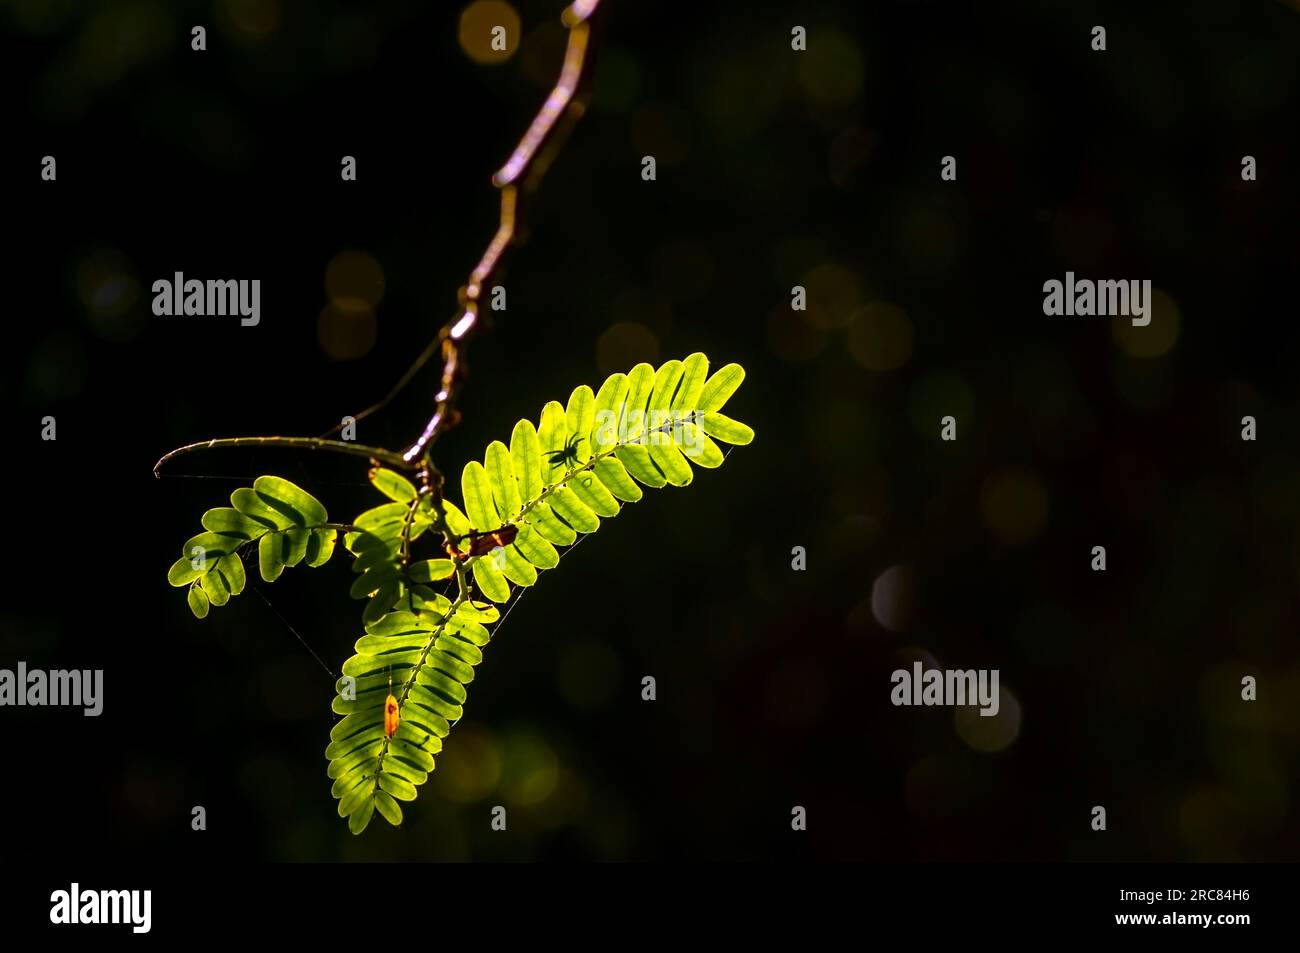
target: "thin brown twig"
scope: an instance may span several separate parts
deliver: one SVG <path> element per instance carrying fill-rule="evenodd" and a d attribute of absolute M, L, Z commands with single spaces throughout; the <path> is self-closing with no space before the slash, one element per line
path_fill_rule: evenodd
<path fill-rule="evenodd" d="M 218 438 L 192 443 L 175 449 L 163 455 L 155 464 L 153 470 L 155 477 L 160 476 L 159 470 L 169 461 L 181 455 L 202 449 L 233 447 L 271 446 L 298 449 L 321 450 L 372 459 L 398 467 L 405 466 L 405 461 L 391 451 L 381 448 L 347 442 L 304 437 L 258 436 L 254 437 Z"/>
<path fill-rule="evenodd" d="M 589 19 L 602 0 L 573 0 L 561 16 L 570 33 L 560 76 L 511 156 L 492 178 L 493 185 L 501 192 L 500 224 L 459 294 L 460 308 L 384 398 L 351 419 L 359 420 L 383 408 L 410 382 L 435 353 L 441 353 L 442 373 L 433 413 L 417 440 L 401 453 L 326 438 L 342 428 L 342 422 L 317 438 L 291 437 L 224 438 L 193 443 L 167 453 L 155 464 L 154 473 L 158 477 L 160 468 L 174 457 L 204 448 L 258 445 L 315 449 L 369 457 L 398 468 L 417 472 L 423 493 L 437 495 L 442 481 L 428 459 L 428 448 L 440 433 L 458 420 L 455 403 L 464 375 L 464 355 L 469 337 L 480 328 L 479 299 L 484 286 L 494 273 L 516 230 L 517 180 L 533 167 L 539 149 L 549 141 L 558 120 L 570 109 L 580 114 L 580 105 L 574 98 L 588 68 Z"/>
<path fill-rule="evenodd" d="M 564 12 L 563 21 L 569 30 L 568 42 L 559 78 L 514 151 L 491 181 L 501 192 L 501 213 L 499 226 L 483 255 L 460 291 L 460 310 L 440 331 L 437 340 L 441 350 L 443 371 L 433 413 L 419 437 L 401 455 L 412 467 L 423 457 L 440 432 L 455 424 L 457 414 L 454 406 L 464 374 L 464 354 L 469 338 L 480 327 L 479 300 L 484 285 L 494 273 L 504 251 L 514 234 L 516 218 L 517 181 L 529 168 L 540 147 L 547 141 L 557 121 L 572 104 L 588 62 L 589 19 L 601 0 L 575 0 Z"/>
<path fill-rule="evenodd" d="M 351 417 L 351 422 L 356 423 L 385 408 L 414 378 L 424 366 L 439 350 L 439 339 L 435 338 L 412 363 L 397 382 L 382 399 L 364 409 Z M 350 418 L 345 418 L 320 435 L 321 438 L 327 438 L 343 429 Z"/>

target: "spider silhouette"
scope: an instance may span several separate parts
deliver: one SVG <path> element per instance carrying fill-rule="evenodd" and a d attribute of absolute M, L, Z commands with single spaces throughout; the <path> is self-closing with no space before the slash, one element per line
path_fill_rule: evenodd
<path fill-rule="evenodd" d="M 586 438 L 575 435 L 571 435 L 562 448 L 547 452 L 548 461 L 553 466 L 563 467 L 569 469 L 575 466 L 580 462 L 578 456 L 579 446 Z"/>

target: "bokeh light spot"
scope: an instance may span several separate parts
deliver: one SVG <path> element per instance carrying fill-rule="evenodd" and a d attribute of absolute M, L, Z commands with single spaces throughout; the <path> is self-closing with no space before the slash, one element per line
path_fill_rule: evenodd
<path fill-rule="evenodd" d="M 279 7 L 276 0 L 224 0 L 219 7 L 222 25 L 232 26 L 238 35 L 253 40 L 260 40 L 269 36 L 279 24 Z"/>
<path fill-rule="evenodd" d="M 542 804 L 556 791 L 560 774 L 560 765 L 556 753 L 545 740 L 530 733 L 524 733 L 512 737 L 508 743 L 502 787 L 504 795 L 511 805 L 527 807 Z"/>
<path fill-rule="evenodd" d="M 996 715 L 985 715 L 980 705 L 969 705 L 957 706 L 954 710 L 954 726 L 957 733 L 966 744 L 975 751 L 993 753 L 1004 750 L 1014 743 L 1020 732 L 1021 724 L 1021 710 L 1018 700 L 1004 685 L 999 684 L 999 706 Z"/>
<path fill-rule="evenodd" d="M 433 778 L 437 781 L 439 794 L 455 803 L 470 804 L 482 801 L 495 789 L 500 780 L 502 771 L 502 757 L 499 745 L 490 733 L 474 724 L 461 724 L 457 726 L 455 744 L 448 746 L 439 759 Z"/>
<path fill-rule="evenodd" d="M 134 308 L 140 300 L 141 288 L 133 267 L 125 255 L 115 249 L 103 248 L 94 251 L 79 261 L 75 271 L 75 284 L 78 298 L 85 310 L 92 330 L 100 337 L 112 341 L 125 341 L 136 337 L 143 329 L 145 322 L 145 310 Z"/>
<path fill-rule="evenodd" d="M 805 320 L 812 325 L 824 329 L 846 327 L 853 319 L 854 312 L 861 300 L 861 290 L 856 276 L 847 268 L 835 262 L 826 262 L 816 266 L 805 273 L 800 282 L 805 288 L 807 293 Z"/>
<path fill-rule="evenodd" d="M 383 269 L 374 257 L 363 251 L 343 251 L 334 256 L 327 266 L 325 277 L 326 293 L 332 302 L 347 307 L 359 308 L 366 307 L 373 308 L 378 305 L 384 295 L 385 279 Z"/>
<path fill-rule="evenodd" d="M 1117 316 L 1111 319 L 1112 334 L 1118 347 L 1129 356 L 1139 358 L 1155 358 L 1163 356 L 1175 346 L 1180 332 L 1180 310 L 1171 297 L 1161 290 L 1152 288 L 1150 308 L 1150 323 L 1145 326 L 1134 326 L 1130 316 Z"/>
<path fill-rule="evenodd" d="M 918 582 L 914 571 L 907 566 L 897 565 L 889 568 L 880 574 L 872 584 L 871 601 L 872 615 L 881 626 L 892 632 L 902 632 L 908 627 L 918 608 Z"/>
<path fill-rule="evenodd" d="M 345 303 L 333 302 L 319 314 L 317 332 L 318 342 L 323 352 L 333 360 L 354 360 L 364 356 L 372 349 L 377 339 L 377 322 L 374 312 L 368 307 Z"/>
<path fill-rule="evenodd" d="M 848 348 L 853 359 L 866 369 L 874 371 L 892 371 L 904 365 L 912 354 L 914 337 L 910 320 L 901 308 L 886 302 L 872 302 L 856 312 L 848 331 Z"/>
<path fill-rule="evenodd" d="M 1031 470 L 1016 467 L 999 470 L 986 478 L 982 487 L 980 504 L 983 517 L 988 527 L 1004 543 L 1015 546 L 1028 543 L 1042 532 L 1047 522 L 1049 505 L 1047 492 L 1038 476 Z"/>
<path fill-rule="evenodd" d="M 481 64 L 500 64 L 513 57 L 518 50 L 521 33 L 521 22 L 518 14 L 512 6 L 502 0 L 476 0 L 462 12 L 459 25 L 459 42 L 465 53 L 474 61 Z M 498 27 L 504 28 L 504 42 L 494 42 L 494 30 L 499 37 Z"/>
<path fill-rule="evenodd" d="M 833 31 L 818 31 L 808 39 L 810 46 L 815 45 L 815 51 L 797 57 L 799 77 L 804 88 L 813 98 L 835 104 L 848 103 L 855 99 L 862 89 L 864 72 L 862 56 L 854 40 L 845 34 Z"/>
<path fill-rule="evenodd" d="M 602 374 L 628 371 L 636 364 L 642 362 L 655 363 L 659 354 L 659 345 L 656 337 L 648 327 L 638 322 L 616 322 L 600 335 L 596 347 L 596 363 Z"/>

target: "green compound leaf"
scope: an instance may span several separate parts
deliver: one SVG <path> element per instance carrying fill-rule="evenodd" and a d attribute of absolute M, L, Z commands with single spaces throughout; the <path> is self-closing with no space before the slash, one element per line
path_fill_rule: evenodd
<path fill-rule="evenodd" d="M 459 719 L 488 635 L 482 623 L 496 621 L 497 611 L 473 608 L 468 602 L 454 603 L 428 591 L 416 611 L 393 611 L 366 626 L 366 634 L 356 642 L 356 654 L 345 663 L 332 709 L 344 717 L 333 727 L 326 757 L 340 816 L 348 818 L 351 832 L 361 833 L 376 810 L 391 823 L 400 824 L 402 812 L 384 798 L 413 801 L 417 787 L 425 782 L 451 726 Z M 400 710 L 396 731 L 389 737 L 385 727 L 385 704 L 391 690 Z"/>
<path fill-rule="evenodd" d="M 366 510 L 352 523 L 356 530 L 347 534 L 344 541 L 346 547 L 354 556 L 353 571 L 361 575 L 351 586 L 351 596 L 368 600 L 362 619 L 368 622 L 382 618 L 383 614 L 395 608 L 408 596 L 412 583 L 432 581 L 427 578 L 413 578 L 410 573 L 412 567 L 411 544 L 422 536 L 434 523 L 428 499 L 420 497 L 414 485 L 403 476 L 393 471 L 377 467 L 368 472 L 371 483 L 391 501 Z"/>
<path fill-rule="evenodd" d="M 306 491 L 287 480 L 272 476 L 257 477 L 252 488 L 238 488 L 231 496 L 232 507 L 219 507 L 205 511 L 200 522 L 206 531 L 189 539 L 182 548 L 182 555 L 167 571 L 168 582 L 175 587 L 188 586 L 187 604 L 196 618 L 206 618 L 211 606 L 224 606 L 232 596 L 240 594 L 246 586 L 246 572 L 240 550 L 256 544 L 259 572 L 268 583 L 277 579 L 285 567 L 305 562 L 311 567 L 323 565 L 333 553 L 337 530 L 327 527 L 328 517 L 324 506 Z"/>
<path fill-rule="evenodd" d="M 694 467 L 719 467 L 724 456 L 716 441 L 737 445 L 748 444 L 755 436 L 751 428 L 718 412 L 744 380 L 744 370 L 730 363 L 710 376 L 708 357 L 698 352 L 681 361 L 671 360 L 657 368 L 641 363 L 626 374 L 611 374 L 596 392 L 586 385 L 576 388 L 565 407 L 554 401 L 544 407 L 537 427 L 523 419 L 515 426 L 509 448 L 499 441 L 489 445 L 483 464 L 472 460 L 462 472 L 461 491 L 472 530 L 481 533 L 512 525 L 520 528 L 518 537 L 500 553 L 476 559 L 471 570 L 482 594 L 496 603 L 510 598 L 510 585 L 531 585 L 537 570 L 552 568 L 557 560 L 555 545 L 571 545 L 579 535 L 598 531 L 602 520 L 617 516 L 624 504 L 642 499 L 643 487 L 686 486 L 694 479 Z"/>
<path fill-rule="evenodd" d="M 598 388 L 578 387 L 565 404 L 546 403 L 537 423 L 520 419 L 508 443 L 492 442 L 482 462 L 470 461 L 461 472 L 462 511 L 449 498 L 442 501 L 449 529 L 456 535 L 485 534 L 513 526 L 518 531 L 510 544 L 463 559 L 475 589 L 491 603 L 507 603 L 515 586 L 532 586 L 539 572 L 559 564 L 558 547 L 569 546 L 644 495 L 643 487 L 685 486 L 694 479 L 694 467 L 716 468 L 725 457 L 717 442 L 739 445 L 753 441 L 753 430 L 719 412 L 745 379 L 742 367 L 730 363 L 709 376 L 707 357 L 699 353 L 655 368 L 646 363 L 610 377 Z M 333 710 L 344 717 L 334 726 L 326 753 L 338 810 L 354 834 L 364 830 L 376 813 L 395 826 L 403 820 L 399 802 L 414 800 L 462 709 L 498 610 L 471 597 L 452 601 L 425 586 L 456 574 L 452 559 L 402 560 L 403 543 L 419 538 L 436 520 L 428 501 L 398 474 L 378 469 L 370 474 L 373 484 L 392 501 L 361 514 L 344 543 L 355 556 L 353 595 L 371 595 L 364 631 L 337 684 Z M 391 738 L 385 732 L 385 706 L 390 686 L 398 708 L 398 726 Z"/>

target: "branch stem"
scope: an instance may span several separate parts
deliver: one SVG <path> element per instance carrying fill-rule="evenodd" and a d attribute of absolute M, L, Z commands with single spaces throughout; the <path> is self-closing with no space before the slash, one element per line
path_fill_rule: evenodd
<path fill-rule="evenodd" d="M 321 450 L 376 460 L 401 469 L 411 469 L 412 465 L 400 455 L 386 449 L 348 442 L 308 437 L 258 436 L 253 437 L 217 438 L 185 445 L 169 452 L 158 460 L 153 469 L 154 475 L 158 478 L 161 467 L 176 457 L 198 450 L 234 447 L 280 447 L 296 449 Z"/>
<path fill-rule="evenodd" d="M 501 193 L 499 225 L 482 256 L 459 292 L 461 306 L 457 313 L 439 332 L 436 342 L 441 350 L 443 369 L 433 413 L 418 437 L 403 453 L 404 460 L 409 464 L 423 456 L 442 431 L 454 425 L 458 418 L 455 404 L 464 375 L 464 355 L 469 339 L 480 328 L 479 300 L 484 287 L 492 276 L 515 233 L 516 223 L 517 181 L 532 168 L 539 149 L 551 136 L 557 121 L 567 110 L 578 105 L 574 98 L 587 71 L 590 28 L 588 20 L 601 0 L 575 0 L 564 11 L 562 19 L 569 32 L 568 42 L 559 78 L 509 159 L 493 176 L 493 184 Z M 423 354 L 417 365 L 428 359 Z"/>

